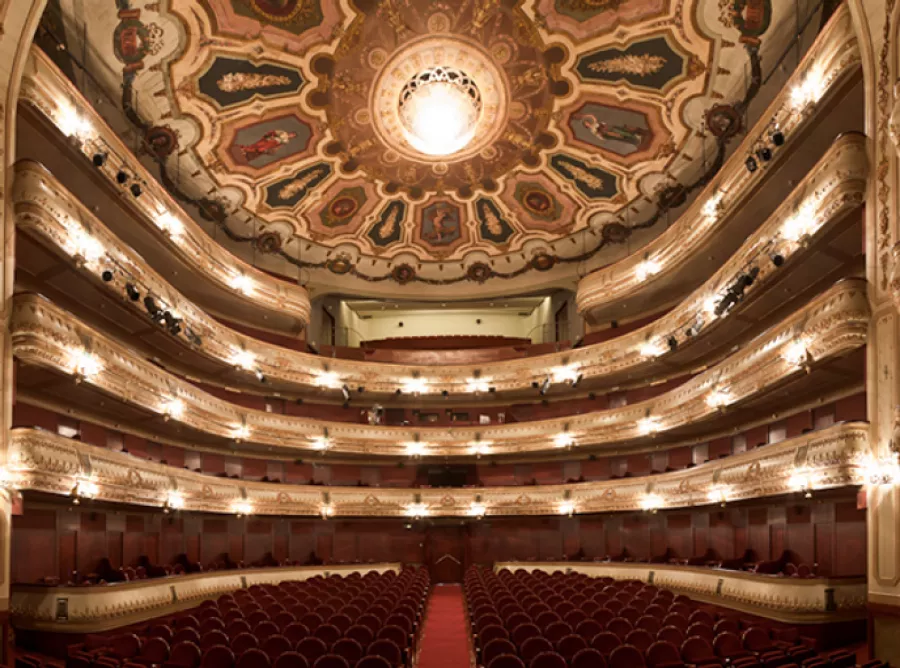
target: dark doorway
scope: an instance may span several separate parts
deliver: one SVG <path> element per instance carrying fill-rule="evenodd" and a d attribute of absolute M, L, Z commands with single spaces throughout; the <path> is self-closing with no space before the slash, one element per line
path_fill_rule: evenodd
<path fill-rule="evenodd" d="M 465 547 L 466 537 L 466 528 L 461 525 L 454 525 L 432 526 L 427 529 L 426 538 L 426 560 L 432 583 L 458 583 L 462 582 L 465 567 L 466 553 Z"/>

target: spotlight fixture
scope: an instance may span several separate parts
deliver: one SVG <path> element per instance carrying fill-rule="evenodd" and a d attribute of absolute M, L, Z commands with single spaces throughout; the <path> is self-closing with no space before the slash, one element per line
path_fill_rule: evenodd
<path fill-rule="evenodd" d="M 449 395 L 449 391 L 445 389 L 441 393 L 444 398 L 447 398 Z"/>
<path fill-rule="evenodd" d="M 670 335 L 667 340 L 668 348 L 673 351 L 677 349 L 678 345 L 678 340 L 674 335 Z"/>
<path fill-rule="evenodd" d="M 361 394 L 365 391 L 365 387 L 363 386 L 358 386 L 357 391 L 357 392 Z"/>
<path fill-rule="evenodd" d="M 488 389 L 488 392 L 491 393 L 496 393 L 496 387 L 492 386 L 491 385 Z"/>
<path fill-rule="evenodd" d="M 776 129 L 771 135 L 771 139 L 773 144 L 777 147 L 783 146 L 785 143 L 785 136 L 783 132 Z"/>
<path fill-rule="evenodd" d="M 263 384 L 267 382 L 267 378 L 266 377 L 260 369 L 256 369 L 254 373 L 258 381 Z"/>
<path fill-rule="evenodd" d="M 350 391 L 350 390 L 347 384 L 344 384 L 341 389 L 342 395 L 343 398 L 345 403 L 349 401 L 351 396 Z"/>
<path fill-rule="evenodd" d="M 772 263 L 775 267 L 780 267 L 784 264 L 785 260 L 784 256 L 776 252 L 769 255 L 770 259 Z"/>
<path fill-rule="evenodd" d="M 142 192 L 141 186 L 137 183 L 133 183 L 130 188 L 132 195 L 137 198 L 141 196 Z"/>
<path fill-rule="evenodd" d="M 402 390 L 401 388 L 397 388 L 395 391 L 395 395 L 399 396 L 402 395 Z"/>
<path fill-rule="evenodd" d="M 583 377 L 583 374 L 578 374 L 571 384 L 571 386 L 573 389 L 577 388 Z"/>
<path fill-rule="evenodd" d="M 152 297 L 149 295 L 144 298 L 144 305 L 149 314 L 154 321 L 155 322 L 161 320 L 163 316 L 160 308 Z"/>
<path fill-rule="evenodd" d="M 92 160 L 94 166 L 98 168 L 102 167 L 106 162 L 107 158 L 107 154 L 102 152 L 98 152 L 93 155 Z"/>
<path fill-rule="evenodd" d="M 101 277 L 104 282 L 111 282 L 113 279 L 113 272 L 109 269 L 105 270 L 101 273 Z"/>
<path fill-rule="evenodd" d="M 685 330 L 685 335 L 689 338 L 691 338 L 697 334 L 699 329 L 696 325 L 692 325 Z"/>
<path fill-rule="evenodd" d="M 191 328 L 187 328 L 185 332 L 186 337 L 191 344 L 198 346 L 202 345 L 202 340 L 200 336 L 195 333 Z"/>
<path fill-rule="evenodd" d="M 541 383 L 539 392 L 541 396 L 544 396 L 549 390 L 551 384 L 551 380 L 549 376 Z"/>
<path fill-rule="evenodd" d="M 538 389 L 540 385 L 537 381 L 533 381 L 531 384 L 532 388 L 534 389 Z"/>
<path fill-rule="evenodd" d="M 137 301 L 140 297 L 140 293 L 134 284 L 130 283 L 126 283 L 126 293 L 129 298 L 133 301 Z"/>
<path fill-rule="evenodd" d="M 747 169 L 751 174 L 758 170 L 758 164 L 755 158 L 750 156 L 746 159 L 745 164 Z"/>
<path fill-rule="evenodd" d="M 177 336 L 182 331 L 181 323 L 181 319 L 177 318 L 169 311 L 166 311 L 162 313 L 165 325 L 168 330 L 173 336 Z"/>
<path fill-rule="evenodd" d="M 116 175 L 116 180 L 120 185 L 124 185 L 128 180 L 128 174 L 121 168 Z"/>
<path fill-rule="evenodd" d="M 770 161 L 772 157 L 772 153 L 771 149 L 767 146 L 763 146 L 755 152 L 757 156 L 761 161 L 766 162 Z"/>

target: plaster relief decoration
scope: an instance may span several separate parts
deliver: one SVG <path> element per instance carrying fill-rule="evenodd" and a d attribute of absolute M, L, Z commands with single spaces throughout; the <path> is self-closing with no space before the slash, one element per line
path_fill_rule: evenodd
<path fill-rule="evenodd" d="M 339 274 L 340 286 L 363 293 L 390 280 L 405 294 L 463 282 L 496 290 L 498 280 L 523 288 L 576 276 L 583 262 L 607 263 L 639 229 L 642 244 L 655 238 L 664 213 L 697 191 L 721 165 L 736 132 L 711 132 L 707 125 L 711 108 L 719 121 L 740 121 L 759 89 L 765 57 L 782 53 L 791 31 L 770 28 L 795 19 L 792 6 L 767 0 L 463 0 L 169 0 L 60 0 L 71 50 L 84 38 L 96 45 L 106 93 L 153 146 L 159 178 L 204 228 L 226 235 L 230 248 L 288 277 L 308 268 L 311 284 L 334 285 L 333 261 L 337 251 L 349 258 Z M 659 194 L 674 181 L 680 182 L 678 203 Z M 269 229 L 283 230 L 277 244 L 257 239 Z M 549 243 L 548 258 L 532 262 L 536 245 Z"/>

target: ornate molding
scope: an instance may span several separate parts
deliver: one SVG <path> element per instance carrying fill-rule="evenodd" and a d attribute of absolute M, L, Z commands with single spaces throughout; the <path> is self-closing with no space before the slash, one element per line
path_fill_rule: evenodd
<path fill-rule="evenodd" d="M 668 392 L 636 404 L 564 418 L 481 427 L 416 429 L 321 421 L 243 408 L 218 398 L 165 371 L 38 295 L 20 294 L 14 302 L 11 327 L 14 353 L 20 361 L 68 374 L 76 373 L 77 356 L 86 349 L 101 366 L 97 373 L 85 375 L 84 380 L 96 388 L 134 406 L 166 416 L 170 401 L 179 400 L 182 410 L 172 420 L 228 442 L 240 440 L 292 450 L 320 449 L 326 430 L 331 451 L 356 454 L 402 456 L 410 454 L 409 443 L 419 439 L 423 456 L 469 455 L 478 442 L 496 454 L 513 454 L 556 449 L 559 435 L 565 432 L 572 445 L 624 444 L 652 438 L 655 434 L 715 417 L 720 408 L 709 401 L 712 393 L 727 393 L 730 405 L 761 395 L 814 363 L 855 350 L 866 343 L 870 313 L 864 280 L 852 279 L 840 282 L 733 355 Z M 804 359 L 794 359 L 801 352 Z"/>
<path fill-rule="evenodd" d="M 865 578 L 790 578 L 716 569 L 661 564 L 594 562 L 502 562 L 495 564 L 495 570 L 507 569 L 512 570 L 571 571 L 597 577 L 638 580 L 684 593 L 693 598 L 740 610 L 764 617 L 792 623 L 821 623 L 866 618 L 866 589 Z"/>
<path fill-rule="evenodd" d="M 793 91 L 811 72 L 821 80 L 822 100 L 832 91 L 837 90 L 861 65 L 861 55 L 848 8 L 842 6 L 836 12 L 805 56 L 785 86 L 717 175 L 684 213 L 664 232 L 637 252 L 588 274 L 579 283 L 577 294 L 578 310 L 590 317 L 591 311 L 634 295 L 652 283 L 664 280 L 671 272 L 697 253 L 716 234 L 727 233 L 728 218 L 742 205 L 763 179 L 767 170 L 760 168 L 749 177 L 744 162 L 747 155 L 752 155 L 773 128 L 777 127 L 785 134 L 786 144 L 779 151 L 792 148 L 793 141 L 816 113 L 816 105 L 807 105 L 798 110 L 794 110 Z M 640 276 L 637 267 L 647 257 L 652 257 L 662 269 L 652 276 Z M 704 208 L 710 200 L 719 196 L 719 216 L 704 216 Z"/>
<path fill-rule="evenodd" d="M 400 517 L 418 515 L 440 517 L 553 515 L 563 513 L 600 513 L 646 510 L 648 498 L 656 499 L 652 509 L 678 508 L 779 495 L 797 490 L 796 476 L 800 470 L 815 489 L 830 489 L 863 483 L 863 468 L 869 449 L 866 423 L 846 423 L 680 471 L 644 477 L 575 484 L 444 489 L 309 486 L 255 482 L 215 477 L 149 461 L 70 439 L 38 429 L 16 429 L 11 432 L 9 469 L 17 488 L 69 496 L 80 480 L 97 486 L 93 498 L 104 501 L 157 507 L 165 505 L 171 493 L 177 492 L 189 512 L 234 513 L 236 504 L 245 503 L 258 515 L 350 517 Z"/>
<path fill-rule="evenodd" d="M 122 201 L 136 213 L 136 221 L 152 232 L 156 238 L 198 274 L 232 294 L 234 298 L 278 314 L 291 316 L 304 326 L 310 321 L 311 307 L 308 291 L 302 286 L 277 279 L 236 257 L 215 241 L 190 217 L 133 155 L 131 151 L 109 127 L 92 106 L 39 48 L 32 46 L 23 78 L 20 100 L 31 105 L 58 127 L 67 122 L 64 116 L 75 114 L 92 129 L 88 132 L 75 132 L 70 138 L 71 144 L 89 160 L 99 151 L 104 153 L 109 146 L 125 163 L 109 160 L 96 169 L 116 188 L 116 173 L 123 171 L 142 188 L 142 197 L 123 196 Z M 162 213 L 171 213 L 180 231 L 176 234 L 165 234 L 159 221 Z M 232 287 L 237 276 L 242 276 L 252 281 L 253 290 L 241 291 Z M 95 138 L 102 135 L 102 144 Z"/>
<path fill-rule="evenodd" d="M 214 598 L 224 593 L 258 584 L 275 584 L 291 580 L 303 580 L 320 575 L 347 575 L 354 573 L 400 571 L 400 564 L 383 564 L 316 566 L 312 567 L 288 567 L 202 573 L 92 587 L 50 587 L 35 585 L 19 584 L 12 586 L 10 612 L 17 627 L 47 631 L 74 632 L 97 632 L 143 621 L 196 605 L 202 600 Z M 59 619 L 59 601 L 65 601 L 66 619 Z"/>
<path fill-rule="evenodd" d="M 42 166 L 32 162 L 19 162 L 13 195 L 18 227 L 66 255 L 71 255 L 72 220 L 79 220 L 88 234 L 101 243 L 103 254 L 95 259 L 78 263 L 79 269 L 93 278 L 97 286 L 110 292 L 143 316 L 143 304 L 125 299 L 125 284 L 131 279 L 118 270 L 110 283 L 101 280 L 100 275 L 107 267 L 121 267 L 154 294 L 163 296 L 204 340 L 196 352 L 230 367 L 238 350 L 253 354 L 256 365 L 271 381 L 289 386 L 314 387 L 326 371 L 351 386 L 364 386 L 369 393 L 392 394 L 412 378 L 422 379 L 431 394 L 470 395 L 473 372 L 468 366 L 415 366 L 328 359 L 271 345 L 241 334 L 223 325 L 181 294 L 113 234 Z M 530 389 L 533 382 L 542 382 L 551 368 L 573 367 L 588 380 L 602 377 L 611 381 L 639 371 L 673 373 L 664 359 L 642 353 L 641 347 L 651 341 L 660 345 L 673 332 L 685 331 L 705 309 L 705 302 L 714 294 L 720 294 L 737 273 L 744 270 L 803 204 L 811 203 L 808 212 L 820 222 L 815 234 L 819 234 L 862 203 L 866 189 L 867 160 L 864 136 L 852 134 L 841 137 L 818 164 L 795 189 L 793 194 L 706 282 L 669 313 L 650 324 L 612 340 L 561 353 L 478 365 L 481 380 L 502 392 Z M 786 259 L 803 252 L 805 245 L 795 241 L 783 241 L 772 247 Z M 710 317 L 698 336 L 683 341 L 686 347 L 708 338 L 722 319 Z M 761 290 L 777 270 L 769 261 L 761 264 L 754 290 Z"/>

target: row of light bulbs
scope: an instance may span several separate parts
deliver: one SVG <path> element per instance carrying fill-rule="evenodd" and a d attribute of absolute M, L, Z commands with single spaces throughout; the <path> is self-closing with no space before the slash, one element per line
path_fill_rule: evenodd
<path fill-rule="evenodd" d="M 69 225 L 68 251 L 82 262 L 94 262 L 102 258 L 105 252 L 101 243 L 80 225 Z M 788 219 L 783 225 L 781 235 L 785 240 L 796 243 L 812 234 L 819 226 L 812 203 L 808 202 L 801 207 L 798 213 Z M 537 384 L 544 395 L 552 382 L 568 383 L 574 386 L 581 380 L 582 374 L 577 364 L 569 364 L 553 368 L 543 384 Z M 265 378 L 258 366 L 256 355 L 245 348 L 235 348 L 229 361 L 236 368 L 255 373 L 263 383 Z M 647 357 L 657 357 L 678 346 L 674 335 L 668 337 L 666 346 L 661 338 L 646 341 L 638 348 L 641 355 Z M 405 380 L 397 392 L 415 395 L 428 394 L 432 389 L 428 381 L 421 377 L 412 377 Z M 316 385 L 331 389 L 344 388 L 346 397 L 349 392 L 345 383 L 336 372 L 326 370 L 316 376 Z M 467 380 L 467 391 L 474 393 L 493 391 L 490 380 L 477 375 Z M 703 309 L 706 317 L 714 318 L 720 315 L 721 295 L 715 294 L 705 298 Z M 252 292 L 253 280 L 243 274 L 235 276 L 234 287 L 248 294 Z M 637 271 L 644 276 L 656 273 L 662 268 L 657 261 L 646 260 L 638 266 Z M 179 229 L 173 215 L 159 217 L 162 226 L 171 231 Z M 718 209 L 722 196 L 716 196 L 708 202 L 710 209 Z"/>
<path fill-rule="evenodd" d="M 91 380 L 104 370 L 103 363 L 99 357 L 85 348 L 75 348 L 70 351 L 70 372 L 74 374 L 77 382 L 84 380 Z M 795 367 L 805 366 L 809 360 L 808 343 L 804 338 L 789 341 L 784 347 L 782 358 L 789 365 Z M 185 415 L 186 407 L 185 401 L 175 395 L 161 400 L 159 411 L 166 419 L 180 420 Z M 715 388 L 706 395 L 706 403 L 710 408 L 722 410 L 735 401 L 733 394 L 724 388 Z M 637 421 L 638 434 L 642 436 L 653 436 L 662 429 L 660 418 L 649 414 Z M 578 440 L 576 434 L 570 432 L 567 426 L 553 437 L 553 442 L 556 448 L 570 448 L 577 444 Z M 406 455 L 417 459 L 428 454 L 428 444 L 420 440 L 417 436 L 405 444 Z M 245 422 L 232 427 L 230 435 L 235 441 L 247 441 L 253 432 Z M 327 451 L 333 446 L 326 430 L 322 436 L 313 437 L 310 441 L 310 448 L 319 451 Z M 470 452 L 478 457 L 490 454 L 492 442 L 478 439 L 470 445 Z"/>
<path fill-rule="evenodd" d="M 870 455 L 857 462 L 857 468 L 862 471 L 863 483 L 871 487 L 889 486 L 900 480 L 900 464 L 897 452 L 878 459 Z M 821 474 L 808 467 L 793 468 L 787 483 L 791 490 L 804 493 L 805 498 L 811 498 L 813 492 L 821 483 Z M 100 492 L 99 486 L 89 478 L 77 478 L 71 493 L 74 504 L 97 497 Z M 714 484 L 707 493 L 707 502 L 724 506 L 735 497 L 732 488 L 726 484 Z M 646 492 L 641 498 L 639 503 L 641 510 L 654 513 L 666 506 L 664 496 L 654 492 Z M 184 495 L 176 490 L 169 490 L 162 505 L 165 512 L 181 510 L 186 506 Z M 430 515 L 430 506 L 421 502 L 413 502 L 404 507 L 404 515 L 414 519 L 421 519 Z M 230 511 L 238 517 L 250 516 L 255 512 L 251 501 L 242 498 L 231 502 Z M 480 519 L 488 515 L 488 508 L 479 497 L 470 504 L 466 515 Z M 577 505 L 567 497 L 556 504 L 558 514 L 572 516 L 578 512 Z M 17 488 L 15 476 L 4 467 L 0 472 L 0 487 L 11 489 Z M 324 520 L 334 516 L 335 508 L 329 501 L 320 506 L 319 513 Z"/>

